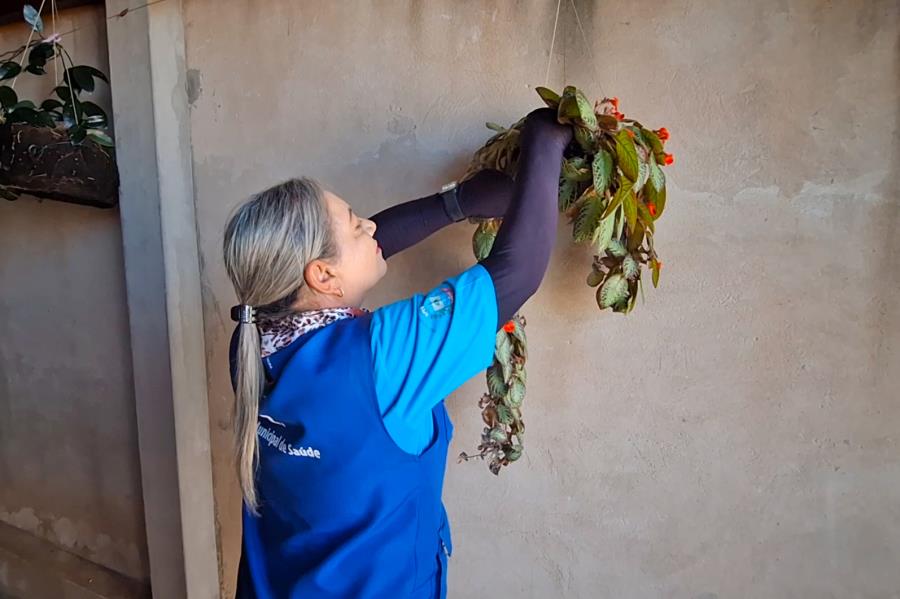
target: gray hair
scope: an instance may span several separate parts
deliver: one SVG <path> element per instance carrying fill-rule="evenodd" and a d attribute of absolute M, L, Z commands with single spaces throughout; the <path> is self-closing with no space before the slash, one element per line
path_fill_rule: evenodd
<path fill-rule="evenodd" d="M 248 305 L 272 317 L 288 311 L 305 283 L 303 270 L 311 260 L 332 258 L 338 253 L 323 191 L 318 183 L 310 179 L 300 178 L 289 180 L 256 194 L 238 208 L 226 226 L 223 246 L 225 266 L 240 304 Z M 251 512 L 257 513 L 259 504 L 255 483 L 255 475 L 259 457 L 257 433 L 259 405 L 264 386 L 264 372 L 261 358 L 260 335 L 256 324 L 242 322 L 239 326 L 237 347 L 234 425 L 237 470 L 244 501 Z"/>

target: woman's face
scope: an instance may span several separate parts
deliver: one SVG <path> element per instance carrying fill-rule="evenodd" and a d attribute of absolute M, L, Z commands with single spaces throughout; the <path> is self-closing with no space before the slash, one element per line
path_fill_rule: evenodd
<path fill-rule="evenodd" d="M 386 273 L 387 267 L 380 246 L 373 236 L 376 230 L 376 225 L 373 221 L 359 217 L 343 199 L 327 190 L 325 196 L 338 248 L 338 257 L 329 261 L 334 267 L 337 286 L 345 293 L 337 304 L 357 306 L 361 304 L 365 295 Z"/>

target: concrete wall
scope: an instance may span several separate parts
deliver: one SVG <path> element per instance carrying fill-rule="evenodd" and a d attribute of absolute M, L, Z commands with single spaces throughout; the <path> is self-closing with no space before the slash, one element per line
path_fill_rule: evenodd
<path fill-rule="evenodd" d="M 572 246 L 562 225 L 549 276 L 526 308 L 531 346 L 527 452 L 523 461 L 494 479 L 481 464 L 449 464 L 446 497 L 457 543 L 450 577 L 451 597 L 807 597 L 900 597 L 900 422 L 898 200 L 900 85 L 900 8 L 895 1 L 575 2 L 597 61 L 592 66 L 569 2 L 564 2 L 549 83 L 557 89 L 567 82 L 620 98 L 625 112 L 672 131 L 669 206 L 657 239 L 666 266 L 662 283 L 629 318 L 598 312 L 584 281 L 590 253 Z M 234 300 L 220 258 L 221 231 L 229 211 L 247 195 L 290 175 L 315 175 L 365 214 L 425 193 L 460 173 L 470 153 L 487 137 L 483 121 L 511 122 L 538 104 L 531 88 L 544 82 L 556 2 L 236 2 L 184 1 L 198 221 L 202 252 L 215 476 L 225 592 L 230 594 L 240 545 L 239 503 L 229 458 L 230 391 L 226 373 L 227 309 Z M 371 306 L 424 288 L 472 264 L 468 226 L 456 226 L 391 261 L 389 274 Z M 476 402 L 483 383 L 475 379 L 448 402 L 457 426 L 454 452 L 473 448 L 481 427 Z"/>
<path fill-rule="evenodd" d="M 24 198 L 14 202 L 0 201 L 0 443 L 0 520 L 100 565 L 139 581 L 148 579 L 148 571 L 138 457 L 120 227 L 118 212 Z M 61 12 L 58 31 L 71 32 L 63 40 L 76 62 L 95 65 L 107 72 L 106 21 L 102 6 Z M 52 87 L 52 66 L 49 77 L 22 76 L 16 87 L 20 97 L 42 99 Z M 8 26 L 0 29 L 0 48 L 15 48 L 29 36 L 26 27 Z M 108 107 L 109 93 L 103 85 L 97 100 Z M 4 572 L 14 580 L 16 572 Z"/>

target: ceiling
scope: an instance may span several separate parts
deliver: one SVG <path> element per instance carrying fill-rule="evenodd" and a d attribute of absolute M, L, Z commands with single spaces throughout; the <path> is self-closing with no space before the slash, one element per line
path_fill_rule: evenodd
<path fill-rule="evenodd" d="M 23 21 L 23 16 L 22 9 L 25 4 L 30 4 L 36 8 L 40 6 L 40 0 L 33 0 L 29 1 L 21 0 L 0 0 L 0 25 Z M 56 5 L 58 10 L 86 5 L 99 4 L 103 4 L 103 0 L 56 0 Z M 47 16 L 50 4 L 47 2 L 44 7 L 44 21 L 47 22 Z"/>

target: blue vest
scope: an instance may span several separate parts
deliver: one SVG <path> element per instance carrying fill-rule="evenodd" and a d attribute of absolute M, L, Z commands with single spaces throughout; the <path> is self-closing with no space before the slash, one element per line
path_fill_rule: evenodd
<path fill-rule="evenodd" d="M 259 516 L 243 513 L 243 549 L 238 580 L 238 599 L 398 598 L 425 599 L 446 597 L 446 560 L 451 551 L 449 526 L 441 498 L 447 451 L 453 428 L 443 402 L 438 403 L 432 411 L 436 431 L 430 445 L 419 457 L 400 450 L 385 428 L 377 404 L 373 376 L 368 315 L 339 321 L 301 336 L 290 345 L 264 360 L 271 384 L 261 403 L 257 433 L 261 451 L 256 485 L 260 500 Z"/>

